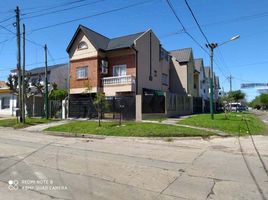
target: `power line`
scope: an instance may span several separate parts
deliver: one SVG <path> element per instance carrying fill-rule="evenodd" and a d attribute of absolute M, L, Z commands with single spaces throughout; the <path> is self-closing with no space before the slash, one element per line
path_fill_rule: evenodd
<path fill-rule="evenodd" d="M 186 29 L 182 22 L 175 11 L 174 7 L 173 6 L 169 0 L 166 0 L 166 1 L 172 12 L 182 27 L 184 29 L 182 29 L 195 43 L 205 52 L 209 55 L 209 54 L 205 48 L 189 33 Z"/>
<path fill-rule="evenodd" d="M 51 11 L 35 15 L 27 17 L 21 18 L 24 19 L 29 19 L 43 16 L 57 13 L 66 11 L 71 10 L 82 7 L 89 5 L 92 5 L 106 0 L 99 0 L 97 1 L 96 1 L 80 5 L 67 8 L 57 10 L 53 11 Z M 24 14 L 24 15 L 28 15 L 29 13 L 28 14 Z"/>
<path fill-rule="evenodd" d="M 100 16 L 106 14 L 115 12 L 119 11 L 133 7 L 134 7 L 145 4 L 156 0 L 147 0 L 147 1 L 136 3 L 121 7 L 113 9 L 99 13 L 91 15 L 78 18 L 62 22 L 46 26 L 34 29 L 29 33 L 32 34 L 34 32 L 50 28 L 66 24 L 81 20 L 90 18 Z"/>
<path fill-rule="evenodd" d="M 9 17 L 1 21 L 0 22 L 1 23 L 8 21 L 9 21 L 9 20 L 14 18 L 14 16 L 10 16 L 12 17 Z"/>
<path fill-rule="evenodd" d="M 190 6 L 187 1 L 188 0 L 185 0 L 185 2 L 189 10 L 197 25 L 201 33 L 205 39 L 208 44 L 210 43 L 207 37 L 203 31 L 201 27 L 194 14 Z"/>
<path fill-rule="evenodd" d="M 28 39 L 25 40 L 35 45 L 43 47 L 43 45 L 32 40 Z M 0 27 L 7 31 L 8 32 L 13 34 L 16 35 L 16 33 L 5 27 L 1 25 L 0 26 Z"/>
<path fill-rule="evenodd" d="M 51 5 L 42 6 L 32 7 L 21 9 L 22 11 L 27 10 L 34 10 L 41 9 L 41 10 L 29 12 L 24 14 L 25 15 L 31 14 L 38 13 L 42 12 L 42 9 L 42 8 L 46 8 L 44 9 L 43 10 L 43 11 L 48 10 L 54 9 L 57 8 L 66 6 L 78 3 L 80 3 L 88 0 L 75 0 L 77 1 L 73 1 L 66 3 L 55 4 L 51 6 Z"/>

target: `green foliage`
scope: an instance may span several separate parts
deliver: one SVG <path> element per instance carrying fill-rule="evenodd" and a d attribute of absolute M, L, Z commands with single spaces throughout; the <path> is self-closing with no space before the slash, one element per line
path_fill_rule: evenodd
<path fill-rule="evenodd" d="M 262 105 L 261 106 L 260 96 L 256 96 L 249 104 L 249 106 L 255 108 L 256 109 L 260 109 Z"/>
<path fill-rule="evenodd" d="M 209 128 L 220 130 L 224 132 L 229 133 L 233 135 L 237 135 L 239 134 L 244 135 L 248 135 L 247 130 L 244 122 L 242 121 L 243 117 L 247 119 L 249 126 L 250 129 L 252 134 L 261 134 L 265 132 L 265 127 L 264 123 L 252 114 L 248 114 L 244 113 L 240 114 L 232 113 L 228 113 L 228 118 L 226 119 L 225 115 L 226 114 L 222 113 L 220 114 L 216 114 L 214 115 L 215 119 L 211 120 L 209 114 L 204 114 L 196 115 L 182 120 L 178 123 L 182 124 L 195 126 Z"/>
<path fill-rule="evenodd" d="M 52 121 L 44 118 L 26 118 L 26 120 L 25 124 L 19 123 L 18 124 L 17 119 L 13 118 L 14 119 L 8 119 L 0 120 L 0 126 L 5 127 L 22 128 L 39 124 L 48 123 Z"/>
<path fill-rule="evenodd" d="M 96 96 L 93 101 L 93 103 L 98 113 L 99 126 L 101 126 L 100 120 L 102 115 L 102 114 L 106 108 L 107 106 L 107 102 L 105 96 L 105 94 L 101 92 L 97 92 Z"/>
<path fill-rule="evenodd" d="M 49 95 L 49 99 L 52 100 L 63 100 L 67 97 L 68 93 L 65 89 L 53 89 L 50 93 Z"/>
<path fill-rule="evenodd" d="M 118 126 L 117 124 L 110 122 L 103 122 L 101 127 L 99 127 L 97 122 L 89 121 L 75 121 L 70 123 L 46 129 L 47 131 L 60 132 L 59 134 L 62 134 L 62 132 L 66 132 L 66 135 L 73 135 L 73 136 L 77 135 L 90 134 L 100 135 L 119 136 L 143 137 L 175 137 L 196 136 L 206 137 L 214 134 L 212 132 L 177 126 L 160 124 L 146 123 L 129 122 L 125 122 L 123 126 Z M 52 134 L 57 134 L 56 132 Z"/>
<path fill-rule="evenodd" d="M 268 94 L 261 94 L 259 98 L 260 98 L 260 101 L 261 103 L 264 107 L 266 110 L 268 107 Z"/>
<path fill-rule="evenodd" d="M 245 93 L 244 93 L 240 90 L 235 90 L 237 91 L 232 91 L 228 93 L 228 97 L 232 99 L 236 102 L 240 102 L 239 101 L 244 99 L 245 97 Z"/>
<path fill-rule="evenodd" d="M 248 104 L 252 107 L 256 109 L 267 109 L 268 107 L 268 94 L 262 94 L 260 95 L 255 97 L 255 98 Z"/>

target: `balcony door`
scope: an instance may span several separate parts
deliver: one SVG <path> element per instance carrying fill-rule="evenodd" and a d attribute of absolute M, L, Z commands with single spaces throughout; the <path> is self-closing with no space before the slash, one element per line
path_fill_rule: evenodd
<path fill-rule="evenodd" d="M 125 64 L 123 65 L 117 65 L 113 66 L 113 75 L 114 77 L 119 76 L 126 76 L 126 65 Z"/>

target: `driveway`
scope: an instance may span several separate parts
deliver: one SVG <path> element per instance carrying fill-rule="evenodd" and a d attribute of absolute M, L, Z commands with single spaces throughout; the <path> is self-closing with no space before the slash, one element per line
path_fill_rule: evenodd
<path fill-rule="evenodd" d="M 263 200 L 268 199 L 268 175 L 264 168 L 268 165 L 268 136 L 254 136 L 254 141 L 260 156 L 259 157 L 253 145 L 250 137 L 236 138 L 221 138 L 217 137 L 207 140 L 199 138 L 183 138 L 167 141 L 156 139 L 106 137 L 101 139 L 91 139 L 59 137 L 45 135 L 38 132 L 29 132 L 0 128 L 0 199 L 33 200 L 52 199 L 66 199 L 89 200 L 93 199 L 134 200 L 150 199 L 173 200 L 194 199 L 199 200 L 206 199 L 225 200 L 234 199 Z"/>

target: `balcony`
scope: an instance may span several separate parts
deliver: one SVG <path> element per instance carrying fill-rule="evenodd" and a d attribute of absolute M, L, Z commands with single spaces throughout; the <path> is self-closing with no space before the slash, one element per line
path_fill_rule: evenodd
<path fill-rule="evenodd" d="M 135 84 L 135 77 L 130 75 L 126 75 L 126 76 L 108 77 L 106 77 L 102 79 L 103 85 L 103 86 L 110 85 L 115 85 L 130 84 Z"/>
<path fill-rule="evenodd" d="M 135 90 L 135 76 L 127 75 L 126 76 L 108 77 L 103 78 L 102 80 L 104 93 L 108 96 L 114 96 L 117 94 L 115 93 L 126 92 L 134 92 Z"/>

